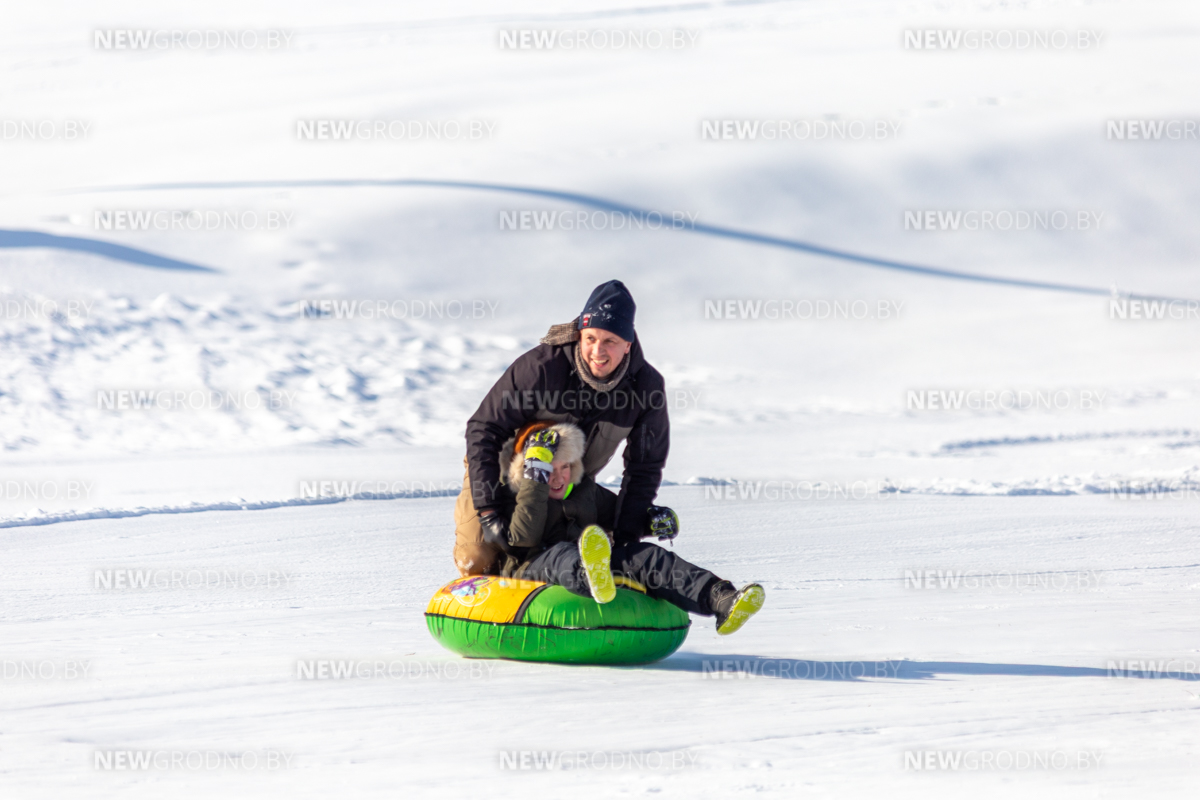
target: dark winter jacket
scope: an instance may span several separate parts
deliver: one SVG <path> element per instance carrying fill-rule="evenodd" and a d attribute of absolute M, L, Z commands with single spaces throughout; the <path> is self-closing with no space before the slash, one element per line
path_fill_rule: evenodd
<path fill-rule="evenodd" d="M 576 342 L 548 336 L 541 344 L 519 357 L 496 383 L 468 422 L 466 434 L 468 465 L 473 504 L 478 511 L 503 511 L 508 503 L 500 478 L 502 454 L 511 450 L 514 433 L 525 424 L 537 420 L 569 421 L 581 427 L 587 439 L 583 463 L 586 474 L 594 479 L 625 440 L 623 480 L 613 513 L 616 542 L 634 541 L 648 533 L 648 509 L 656 497 L 669 448 L 669 426 L 663 377 L 644 360 L 639 341 L 633 341 L 625 376 L 615 388 L 603 393 L 588 386 L 577 373 L 574 354 Z M 552 333 L 565 326 L 554 326 Z"/>

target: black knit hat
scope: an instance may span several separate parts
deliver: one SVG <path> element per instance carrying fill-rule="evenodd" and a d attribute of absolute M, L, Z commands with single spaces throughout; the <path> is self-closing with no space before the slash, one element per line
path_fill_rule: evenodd
<path fill-rule="evenodd" d="M 594 328 L 609 331 L 627 341 L 635 341 L 634 320 L 636 305 L 627 288 L 618 280 L 612 280 L 595 288 L 588 299 L 580 316 L 578 325 L 579 329 Z"/>

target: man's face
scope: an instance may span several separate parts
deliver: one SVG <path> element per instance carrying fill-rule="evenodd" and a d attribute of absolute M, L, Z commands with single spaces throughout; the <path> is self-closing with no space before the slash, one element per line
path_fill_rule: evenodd
<path fill-rule="evenodd" d="M 553 499 L 563 500 L 567 487 L 570 483 L 571 473 L 571 467 L 569 462 L 564 461 L 552 463 L 552 470 L 548 480 L 549 492 L 549 496 Z"/>
<path fill-rule="evenodd" d="M 614 372 L 631 348 L 631 343 L 610 332 L 595 328 L 585 328 L 581 334 L 580 347 L 584 363 L 595 378 L 604 379 Z"/>

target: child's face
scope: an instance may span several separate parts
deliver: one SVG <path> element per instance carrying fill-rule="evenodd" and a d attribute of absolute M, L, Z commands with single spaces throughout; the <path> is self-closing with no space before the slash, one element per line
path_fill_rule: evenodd
<path fill-rule="evenodd" d="M 565 462 L 554 462 L 552 465 L 552 470 L 548 480 L 549 492 L 549 496 L 553 499 L 562 499 L 570 482 L 571 474 L 571 470 L 570 463 Z"/>

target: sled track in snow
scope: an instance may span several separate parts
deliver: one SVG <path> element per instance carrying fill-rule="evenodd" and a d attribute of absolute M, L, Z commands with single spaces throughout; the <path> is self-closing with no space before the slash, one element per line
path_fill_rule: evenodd
<path fill-rule="evenodd" d="M 1148 497 L 1193 496 L 1200 494 L 1200 478 L 1193 469 L 1185 474 L 1173 477 L 1082 476 L 1063 476 L 1007 482 L 985 482 L 943 479 L 920 485 L 897 485 L 879 493 L 879 497 L 930 496 L 965 498 L 989 497 L 1070 496 L 1101 496 L 1108 495 Z M 22 517 L 0 518 L 0 529 L 48 525 L 67 522 L 103 519 L 118 519 L 157 515 L 189 514 L 211 511 L 251 511 L 334 504 L 356 501 L 444 498 L 456 497 L 461 489 L 448 489 L 395 492 L 367 492 L 327 497 L 310 497 L 257 501 L 234 500 L 173 506 L 121 508 L 100 508 L 46 512 Z M 668 480 L 662 481 L 662 487 L 702 490 L 709 486 L 746 486 L 763 488 L 765 482 L 732 478 L 693 477 L 683 484 Z M 809 490 L 833 489 L 831 485 L 815 482 Z M 601 485 L 616 486 L 612 481 L 602 481 Z"/>
<path fill-rule="evenodd" d="M 1165 430 L 1139 430 L 1077 433 L 1050 435 L 1033 435 L 1021 437 L 1012 437 L 1008 436 L 996 438 L 958 441 L 942 444 L 935 455 L 985 448 L 1005 447 L 1132 438 L 1137 439 L 1149 439 L 1166 438 L 1180 440 L 1163 445 L 1174 448 L 1195 445 L 1196 433 L 1189 429 L 1167 429 Z"/>
<path fill-rule="evenodd" d="M 497 192 L 544 198 L 600 210 L 619 212 L 644 219 L 651 215 L 669 216 L 653 209 L 646 209 L 586 194 L 510 184 L 424 179 L 308 179 L 304 180 L 280 180 L 164 183 L 94 187 L 64 191 L 59 194 L 86 194 L 116 192 L 241 189 L 392 187 L 401 188 L 429 188 Z M 1112 296 L 1113 289 L 1037 281 L 978 274 L 908 263 L 861 254 L 803 241 L 732 228 L 688 221 L 677 230 L 784 249 L 869 266 L 931 277 L 960 280 L 1029 289 L 1035 289 L 1098 296 Z M 1120 295 L 1127 298 L 1166 301 L 1186 301 L 1186 299 L 1129 292 Z"/>
<path fill-rule="evenodd" d="M 20 518 L 0 519 L 0 529 L 9 528 L 37 526 L 76 521 L 103 519 L 118 519 L 157 515 L 182 514 L 216 511 L 251 511 L 293 507 L 338 504 L 352 500 L 384 500 L 453 497 L 459 495 L 460 489 L 449 489 L 386 493 L 360 493 L 352 495 L 329 497 L 299 498 L 271 501 L 226 501 L 211 503 L 194 503 L 184 506 L 139 507 L 128 509 L 112 509 L 102 508 L 46 513 Z"/>

